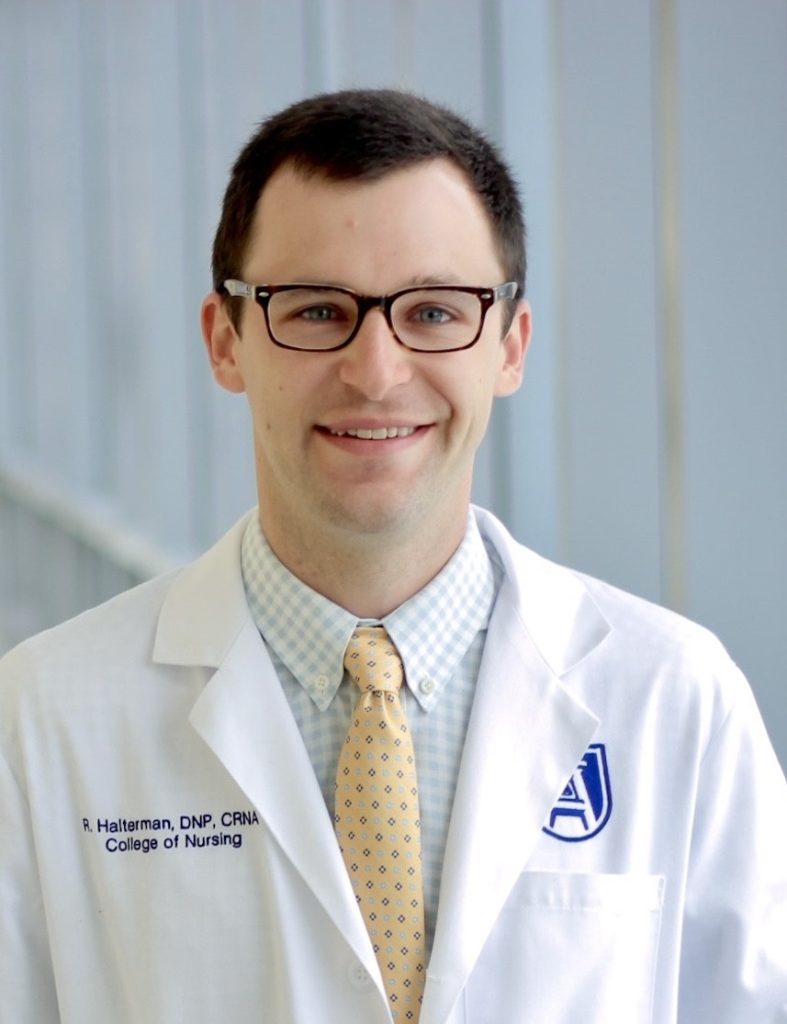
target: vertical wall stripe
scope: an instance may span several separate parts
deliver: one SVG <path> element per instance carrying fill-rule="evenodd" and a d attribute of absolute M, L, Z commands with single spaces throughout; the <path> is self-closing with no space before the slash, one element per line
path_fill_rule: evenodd
<path fill-rule="evenodd" d="M 572 558 L 571 546 L 573 506 L 571 432 L 567 365 L 568 301 L 566 277 L 565 155 L 562 139 L 565 102 L 562 85 L 564 58 L 562 42 L 563 2 L 559 1 L 549 7 L 549 29 L 551 41 L 551 85 L 553 118 L 552 141 L 556 179 L 554 194 L 555 207 L 553 217 L 554 229 L 552 252 L 554 291 L 554 335 L 556 403 L 555 429 L 557 438 L 558 465 L 556 477 L 558 517 L 557 540 L 557 556 L 561 561 L 570 562 Z"/>
<path fill-rule="evenodd" d="M 662 472 L 663 601 L 671 607 L 682 611 L 686 605 L 683 382 L 682 361 L 679 163 L 680 157 L 677 34 L 675 0 L 657 0 L 655 41 L 657 49 L 656 63 L 658 109 L 653 121 L 657 136 L 655 150 L 661 161 L 656 173 L 661 182 L 659 238 L 661 250 L 659 254 L 661 310 Z"/>
<path fill-rule="evenodd" d="M 399 0 L 395 7 L 395 29 L 394 44 L 397 56 L 398 78 L 392 85 L 417 90 L 413 53 L 411 42 L 414 30 L 414 11 L 413 7 L 415 0 Z"/>
<path fill-rule="evenodd" d="M 319 0 L 303 0 L 303 58 L 304 80 L 307 93 L 314 93 L 323 91 L 327 75 L 325 67 L 325 55 L 319 39 L 324 33 L 323 5 Z"/>
<path fill-rule="evenodd" d="M 481 7 L 483 108 L 484 131 L 494 143 L 502 148 L 504 144 L 503 133 L 502 28 L 500 0 L 485 0 Z M 491 445 L 487 445 L 491 464 L 492 493 L 490 500 L 497 514 L 509 522 L 513 511 L 513 498 L 510 473 L 513 462 L 511 412 L 509 403 L 497 401 L 494 406 L 492 419 L 490 425 Z"/>
<path fill-rule="evenodd" d="M 32 178 L 31 126 L 35 115 L 31 102 L 30 43 L 34 18 L 28 6 L 21 10 L 2 10 L 3 41 L 1 45 L 3 94 L 0 103 L 3 133 L 0 148 L 0 182 L 2 186 L 2 234 L 4 281 L 3 305 L 6 312 L 1 328 L 7 332 L 8 360 L 2 370 L 7 374 L 13 366 L 13 381 L 7 379 L 2 395 L 8 399 L 8 407 L 3 417 L 3 425 L 8 431 L 8 439 L 14 447 L 28 451 L 34 447 L 36 395 L 35 362 L 32 344 L 34 305 L 29 295 L 31 268 L 35 266 L 34 247 L 30 226 L 32 218 L 31 184 Z"/>
<path fill-rule="evenodd" d="M 303 68 L 306 87 L 305 95 L 331 90 L 340 86 L 337 68 L 339 63 L 337 50 L 339 29 L 338 22 L 341 14 L 336 5 L 328 0 L 303 0 L 303 25 L 304 35 Z"/>

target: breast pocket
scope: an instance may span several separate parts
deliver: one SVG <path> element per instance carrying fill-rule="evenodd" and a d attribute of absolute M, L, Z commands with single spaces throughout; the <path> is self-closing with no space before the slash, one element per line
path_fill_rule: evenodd
<path fill-rule="evenodd" d="M 664 888 L 662 876 L 598 875 L 540 872 L 526 872 L 520 877 L 482 953 L 466 989 L 466 1024 L 610 1024 L 624 1021 L 628 1024 L 651 1024 L 653 991 Z"/>

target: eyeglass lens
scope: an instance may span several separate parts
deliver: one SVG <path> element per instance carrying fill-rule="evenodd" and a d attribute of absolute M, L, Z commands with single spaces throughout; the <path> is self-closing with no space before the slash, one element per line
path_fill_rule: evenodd
<path fill-rule="evenodd" d="M 478 332 L 483 308 L 477 295 L 449 289 L 433 288 L 412 290 L 397 297 L 391 307 L 391 320 L 394 332 L 401 342 L 414 349 L 429 351 L 457 348 L 470 343 Z M 268 315 L 271 332 L 276 340 L 288 346 L 315 350 L 335 348 L 341 345 L 353 334 L 358 318 L 358 306 L 353 296 L 333 289 L 304 287 L 284 290 L 271 295 L 268 306 Z"/>

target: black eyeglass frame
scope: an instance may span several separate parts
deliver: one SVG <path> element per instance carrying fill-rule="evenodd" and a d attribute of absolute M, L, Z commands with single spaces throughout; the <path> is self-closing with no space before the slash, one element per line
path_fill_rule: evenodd
<path fill-rule="evenodd" d="M 349 345 L 357 335 L 368 312 L 372 309 L 381 309 L 394 339 L 409 351 L 437 354 L 465 350 L 476 344 L 482 332 L 488 310 L 500 300 L 519 298 L 519 287 L 516 282 L 507 282 L 491 288 L 456 285 L 424 285 L 408 287 L 387 295 L 375 296 L 362 295 L 349 288 L 331 285 L 310 283 L 289 283 L 277 285 L 253 285 L 234 278 L 223 281 L 223 288 L 230 297 L 251 298 L 262 308 L 265 318 L 268 334 L 272 342 L 279 347 L 293 351 L 330 352 L 337 351 Z M 301 288 L 312 288 L 342 293 L 353 299 L 357 308 L 357 320 L 349 337 L 340 344 L 326 348 L 305 348 L 284 343 L 276 338 L 271 327 L 268 308 L 269 302 L 274 294 Z M 461 292 L 474 295 L 478 298 L 481 308 L 478 330 L 473 338 L 465 344 L 449 348 L 429 349 L 414 348 L 399 338 L 393 324 L 391 313 L 393 303 L 403 295 L 424 290 L 440 292 Z"/>

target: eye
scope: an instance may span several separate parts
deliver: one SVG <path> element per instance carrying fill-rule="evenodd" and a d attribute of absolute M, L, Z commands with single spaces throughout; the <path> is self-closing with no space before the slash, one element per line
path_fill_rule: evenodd
<path fill-rule="evenodd" d="M 419 323 L 428 326 L 432 325 L 436 326 L 440 326 L 450 322 L 454 316 L 445 308 L 433 305 L 425 305 L 411 311 L 411 317 Z"/>
<path fill-rule="evenodd" d="M 300 287 L 293 287 L 274 293 L 270 299 L 269 310 L 270 320 L 278 325 L 290 324 L 299 325 L 301 329 L 325 327 L 346 323 L 354 317 L 354 305 L 351 298 L 344 294 L 331 289 Z"/>
<path fill-rule="evenodd" d="M 326 305 L 313 305 L 293 312 L 292 316 L 305 320 L 313 322 L 325 322 L 339 319 L 343 314 L 333 307 Z"/>
<path fill-rule="evenodd" d="M 414 289 L 403 292 L 395 301 L 393 308 L 393 316 L 396 325 L 400 330 L 423 333 L 441 333 L 470 325 L 477 317 L 479 309 L 477 297 L 455 288 L 433 288 L 431 289 Z"/>

